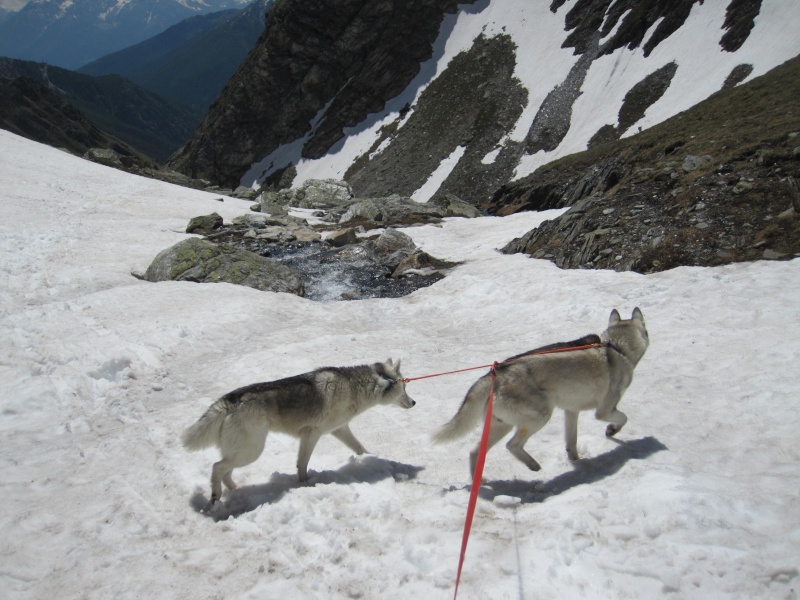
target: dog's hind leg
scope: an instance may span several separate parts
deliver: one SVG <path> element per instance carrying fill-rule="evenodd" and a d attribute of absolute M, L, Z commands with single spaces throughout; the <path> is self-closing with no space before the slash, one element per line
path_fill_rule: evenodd
<path fill-rule="evenodd" d="M 318 429 L 306 426 L 300 431 L 300 446 L 298 454 L 297 463 L 298 475 L 300 482 L 304 482 L 308 480 L 308 476 L 307 467 L 312 453 L 321 436 Z"/>
<path fill-rule="evenodd" d="M 542 407 L 539 411 L 529 411 L 528 418 L 518 424 L 516 431 L 509 441 L 506 446 L 510 453 L 533 471 L 538 471 L 542 468 L 537 461 L 529 454 L 524 450 L 524 446 L 528 439 L 545 425 L 549 420 L 552 413 L 552 408 L 546 408 Z"/>
<path fill-rule="evenodd" d="M 235 489 L 236 485 L 232 478 L 232 471 L 236 468 L 245 466 L 257 460 L 263 451 L 268 430 L 265 426 L 251 423 L 245 424 L 235 420 L 226 420 L 221 430 L 220 441 L 221 460 L 213 465 L 211 481 L 212 493 L 211 500 L 212 504 L 220 499 L 222 482 L 230 489 Z"/>
<path fill-rule="evenodd" d="M 492 419 L 487 447 L 487 452 L 506 435 L 510 432 L 513 427 L 499 420 L 496 417 Z M 480 442 L 470 454 L 470 474 L 474 476 L 477 459 L 480 449 Z"/>
<path fill-rule="evenodd" d="M 565 410 L 565 429 L 566 451 L 569 459 L 576 462 L 579 458 L 577 450 L 577 431 L 579 413 L 576 411 L 569 411 Z"/>
<path fill-rule="evenodd" d="M 349 448 L 359 455 L 363 454 L 367 451 L 361 443 L 355 437 L 350 429 L 348 423 L 330 433 Z"/>

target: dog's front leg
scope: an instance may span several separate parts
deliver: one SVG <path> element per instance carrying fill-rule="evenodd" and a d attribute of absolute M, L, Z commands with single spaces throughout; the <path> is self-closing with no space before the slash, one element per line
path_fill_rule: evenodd
<path fill-rule="evenodd" d="M 305 427 L 301 430 L 300 437 L 300 444 L 297 462 L 298 475 L 300 482 L 304 482 L 308 480 L 308 475 L 307 468 L 312 453 L 316 445 L 320 438 L 320 433 L 318 429 L 310 427 Z"/>
<path fill-rule="evenodd" d="M 577 461 L 579 457 L 577 450 L 577 431 L 579 412 L 565 411 L 565 432 L 566 450 L 568 457 L 571 461 Z"/>
<path fill-rule="evenodd" d="M 606 429 L 606 437 L 612 437 L 621 430 L 627 421 L 627 416 L 616 408 L 616 403 L 609 408 L 598 407 L 595 417 L 599 420 L 610 423 Z"/>
<path fill-rule="evenodd" d="M 331 432 L 331 434 L 358 455 L 366 453 L 367 451 L 364 447 L 354 435 L 350 429 L 348 424 L 346 424 L 341 427 Z"/>

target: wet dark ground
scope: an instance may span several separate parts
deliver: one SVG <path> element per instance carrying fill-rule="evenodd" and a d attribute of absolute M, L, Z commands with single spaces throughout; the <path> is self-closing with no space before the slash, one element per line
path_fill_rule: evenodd
<path fill-rule="evenodd" d="M 379 298 L 396 298 L 406 296 L 414 291 L 431 285 L 445 276 L 439 272 L 428 275 L 408 274 L 398 278 L 390 277 L 395 267 L 384 265 L 367 244 L 358 244 L 335 248 L 322 241 L 277 243 L 245 237 L 244 232 L 232 231 L 225 235 L 215 235 L 213 241 L 217 243 L 225 243 L 278 261 L 295 270 L 304 282 L 306 298 L 322 302 Z"/>

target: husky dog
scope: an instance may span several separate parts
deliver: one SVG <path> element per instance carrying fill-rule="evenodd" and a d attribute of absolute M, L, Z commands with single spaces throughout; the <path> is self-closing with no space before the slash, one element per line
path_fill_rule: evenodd
<path fill-rule="evenodd" d="M 607 329 L 600 336 L 590 335 L 571 342 L 550 345 L 507 359 L 495 367 L 495 390 L 492 419 L 488 443 L 489 449 L 516 426 L 516 432 L 505 446 L 512 454 L 534 472 L 540 470 L 540 464 L 523 449 L 527 440 L 548 422 L 556 406 L 565 411 L 565 433 L 567 454 L 570 460 L 577 460 L 577 426 L 579 411 L 594 410 L 596 418 L 607 423 L 606 437 L 614 436 L 627 423 L 627 416 L 616 407 L 632 380 L 634 368 L 647 350 L 649 340 L 642 312 L 636 307 L 630 320 L 622 320 L 616 309 L 611 312 Z M 436 443 L 448 442 L 468 434 L 485 414 L 492 382 L 491 373 L 487 373 L 471 386 L 455 416 L 432 437 Z M 477 446 L 470 454 L 470 472 L 474 474 L 479 450 Z M 579 346 L 592 346 L 586 349 L 558 351 Z"/>
<path fill-rule="evenodd" d="M 308 480 L 307 466 L 315 446 L 322 435 L 330 433 L 359 455 L 367 451 L 349 429 L 349 421 L 369 408 L 379 404 L 410 408 L 416 404 L 406 393 L 399 360 L 395 363 L 390 359 L 385 363 L 348 367 L 328 367 L 276 381 L 252 384 L 228 393 L 212 404 L 199 420 L 184 432 L 182 440 L 186 450 L 193 451 L 212 446 L 220 447 L 221 459 L 213 465 L 211 479 L 211 505 L 221 497 L 221 482 L 231 489 L 236 487 L 231 477 L 233 469 L 253 463 L 261 454 L 269 431 L 285 433 L 300 438 L 297 466 L 300 482 Z"/>

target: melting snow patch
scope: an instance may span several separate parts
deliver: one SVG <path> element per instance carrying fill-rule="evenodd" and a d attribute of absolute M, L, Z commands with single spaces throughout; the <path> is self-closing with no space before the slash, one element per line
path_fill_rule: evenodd
<path fill-rule="evenodd" d="M 438 190 L 441 185 L 447 178 L 458 163 L 466 150 L 466 146 L 458 146 L 448 157 L 441 162 L 439 166 L 422 186 L 411 195 L 412 199 L 418 202 L 427 202 Z"/>
<path fill-rule="evenodd" d="M 131 373 L 130 369 L 131 361 L 125 358 L 116 358 L 107 361 L 97 369 L 88 372 L 88 375 L 93 378 L 99 380 L 103 379 L 114 382 L 119 381 L 122 376 L 129 376 Z"/>

